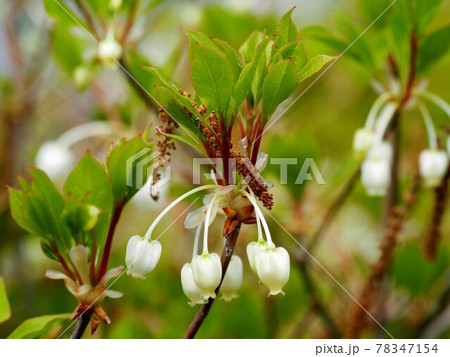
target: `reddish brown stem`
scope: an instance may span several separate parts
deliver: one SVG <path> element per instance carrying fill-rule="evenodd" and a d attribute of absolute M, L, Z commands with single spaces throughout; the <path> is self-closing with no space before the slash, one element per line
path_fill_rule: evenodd
<path fill-rule="evenodd" d="M 57 245 L 52 244 L 51 247 L 54 253 L 58 259 L 65 272 L 72 280 L 76 281 L 76 279 L 72 272 L 68 266 L 65 260 L 61 254 L 56 246 Z"/>
<path fill-rule="evenodd" d="M 259 128 L 257 132 L 257 137 L 254 143 L 251 159 L 252 164 L 255 165 L 256 163 L 259 150 L 262 138 L 262 136 L 264 129 L 264 123 L 261 122 L 259 126 Z"/>
<path fill-rule="evenodd" d="M 107 270 L 108 263 L 111 250 L 114 233 L 117 225 L 124 206 L 124 199 L 120 199 L 114 210 L 109 229 L 105 245 L 101 262 L 98 274 L 98 282 L 103 277 Z"/>

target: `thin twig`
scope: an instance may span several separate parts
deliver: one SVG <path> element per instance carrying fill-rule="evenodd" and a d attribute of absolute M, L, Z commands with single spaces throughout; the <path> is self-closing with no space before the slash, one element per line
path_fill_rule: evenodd
<path fill-rule="evenodd" d="M 238 222 L 234 229 L 225 237 L 225 245 L 222 254 L 221 258 L 222 270 L 222 278 L 220 283 L 218 287 L 216 288 L 215 292 L 217 295 L 219 291 L 230 261 L 234 251 L 235 247 L 239 234 L 241 224 L 242 223 Z M 194 338 L 199 329 L 206 318 L 215 300 L 216 299 L 209 298 L 208 302 L 200 307 L 183 338 L 190 339 Z"/>
<path fill-rule="evenodd" d="M 114 209 L 113 215 L 111 219 L 110 225 L 107 236 L 101 262 L 99 269 L 99 272 L 97 278 L 99 282 L 104 275 L 106 273 L 113 239 L 116 227 L 120 218 L 124 205 L 124 200 L 119 200 L 119 201 Z"/>
<path fill-rule="evenodd" d="M 75 2 L 78 8 L 86 20 L 89 27 L 93 35 L 98 42 L 100 38 L 100 37 L 93 17 L 90 11 L 88 5 L 83 1 L 85 0 L 75 0 Z"/>
<path fill-rule="evenodd" d="M 435 199 L 433 213 L 431 222 L 428 230 L 428 234 L 425 240 L 424 247 L 427 259 L 431 261 L 435 259 L 440 241 L 442 237 L 441 226 L 444 216 L 447 203 L 449 196 L 450 164 L 447 171 L 447 172 L 440 185 L 434 189 L 434 193 Z"/>
<path fill-rule="evenodd" d="M 81 339 L 81 338 L 89 323 L 93 315 L 94 311 L 93 309 L 88 309 L 82 314 L 80 316 L 71 336 L 71 339 Z"/>
<path fill-rule="evenodd" d="M 325 306 L 322 303 L 317 292 L 317 290 L 309 271 L 309 266 L 306 264 L 299 264 L 300 271 L 302 275 L 303 280 L 305 284 L 305 287 L 308 292 L 309 297 L 312 310 L 318 313 L 322 319 L 326 327 L 330 333 L 332 338 L 340 338 L 341 334 Z"/>
<path fill-rule="evenodd" d="M 149 110 L 155 110 L 157 109 L 154 103 L 151 99 L 148 93 L 130 76 L 131 72 L 124 60 L 122 57 L 119 61 L 120 67 L 127 79 L 127 80 L 132 87 L 135 91 L 136 93 L 142 100 Z"/>
<path fill-rule="evenodd" d="M 130 33 L 133 25 L 134 23 L 136 13 L 138 8 L 139 2 L 139 0 L 133 0 L 131 4 L 124 30 L 120 41 L 123 46 L 125 44 Z"/>
<path fill-rule="evenodd" d="M 336 198 L 332 203 L 323 217 L 321 221 L 321 224 L 313 234 L 310 239 L 310 243 L 307 250 L 310 251 L 320 242 L 320 238 L 333 221 L 340 209 L 344 204 L 350 195 L 359 179 L 360 175 L 360 166 L 359 164 L 352 174 L 342 190 Z M 297 261 L 302 264 L 306 263 L 310 258 L 303 250 L 297 254 Z"/>
<path fill-rule="evenodd" d="M 414 338 L 421 338 L 431 325 L 432 326 L 436 319 L 440 317 L 443 311 L 447 309 L 450 304 L 450 284 L 448 284 L 443 291 L 440 298 L 435 306 L 428 315 L 419 326 L 419 327 Z"/>

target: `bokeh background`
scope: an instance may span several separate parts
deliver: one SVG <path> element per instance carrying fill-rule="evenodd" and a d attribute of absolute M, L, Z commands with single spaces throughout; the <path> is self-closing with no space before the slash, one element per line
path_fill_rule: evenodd
<path fill-rule="evenodd" d="M 39 240 L 20 229 L 10 217 L 6 184 L 15 186 L 14 173 L 26 175 L 26 164 L 34 164 L 36 154 L 43 143 L 80 124 L 95 120 L 107 121 L 116 128 L 117 135 L 83 140 L 72 148 L 79 158 L 88 147 L 103 160 L 111 140 L 138 133 L 150 122 L 157 124 L 157 116 L 146 107 L 118 68 L 96 69 L 91 87 L 80 91 L 55 54 L 54 20 L 48 16 L 41 1 L 0 1 L 0 227 L 0 273 L 5 279 L 13 317 L 0 326 L 0 337 L 5 337 L 25 319 L 35 316 L 73 311 L 77 303 L 61 283 L 44 278 L 45 270 L 58 267 L 41 252 Z M 363 123 L 376 94 L 370 85 L 371 75 L 344 55 L 306 92 L 264 136 L 261 149 L 272 157 L 298 157 L 300 164 L 289 172 L 290 177 L 298 175 L 304 157 L 314 157 L 327 184 L 318 186 L 314 181 L 299 185 L 279 185 L 279 167 L 269 165 L 263 175 L 274 182 L 275 204 L 272 215 L 299 241 L 306 244 L 329 206 L 357 167 L 351 151 L 353 134 Z M 237 1 L 184 1 L 168 0 L 156 2 L 146 13 L 139 14 L 133 35 L 145 59 L 132 62 L 132 73 L 139 73 L 138 64 L 154 64 L 174 72 L 173 79 L 184 88 L 190 88 L 187 54 L 188 41 L 180 28 L 184 26 L 195 28 L 239 47 L 250 33 L 267 25 L 273 28 L 279 17 L 296 4 L 293 18 L 300 30 L 311 24 L 334 28 L 333 15 L 341 10 L 358 19 L 358 3 L 350 0 L 290 1 L 261 0 Z M 436 309 L 443 320 L 429 337 L 450 338 L 450 307 L 448 297 L 443 306 L 438 305 L 450 284 L 450 224 L 448 208 L 444 220 L 443 237 L 436 260 L 428 264 L 423 253 L 423 240 L 431 218 L 433 192 L 421 189 L 418 201 L 400 237 L 400 243 L 382 290 L 382 299 L 373 314 L 394 337 L 421 337 L 420 323 Z M 291 278 L 285 289 L 286 296 L 267 297 L 266 287 L 260 285 L 246 262 L 245 246 L 256 237 L 256 226 L 245 226 L 239 239 L 236 253 L 244 259 L 244 282 L 238 298 L 228 304 L 218 299 L 197 336 L 205 338 L 308 338 L 331 337 L 325 323 L 314 306 L 294 258 L 302 249 L 276 222 L 268 218 L 275 242 L 289 250 L 292 258 Z M 189 306 L 181 289 L 180 272 L 182 265 L 190 259 L 193 232 L 183 229 L 184 215 L 162 235 L 163 253 L 158 267 L 143 282 L 124 275 L 114 285 L 114 290 L 124 291 L 124 297 L 118 300 L 105 300 L 103 306 L 113 321 L 110 326 L 101 325 L 94 338 L 180 338 L 198 309 Z M 370 266 L 378 257 L 384 211 L 383 199 L 368 197 L 359 182 L 312 253 L 352 295 L 358 296 Z M 143 233 L 161 209 L 190 186 L 190 150 L 179 143 L 172 162 L 172 179 L 157 203 L 144 195 L 133 200 L 126 209 L 116 232 L 110 266 L 124 265 L 126 243 L 131 235 Z M 399 171 L 402 187 L 409 186 L 419 152 L 427 145 L 424 130 L 418 113 L 407 113 L 402 122 L 401 162 Z M 344 330 L 353 301 L 317 264 L 311 263 L 311 276 L 321 300 L 340 330 Z M 450 61 L 435 67 L 429 78 L 429 89 L 449 101 Z M 306 36 L 303 40 L 308 53 L 340 54 Z M 436 29 L 447 21 L 450 13 L 450 3 L 446 1 L 431 27 Z M 157 231 L 162 233 L 187 206 L 187 201 L 164 219 Z M 221 223 L 216 221 L 210 234 L 216 243 L 215 251 L 220 252 Z M 68 326 L 68 322 L 52 327 L 46 337 L 55 337 Z M 380 328 L 372 326 L 365 337 L 388 337 Z M 438 126 L 448 120 L 442 112 L 433 109 L 432 114 Z M 314 79 L 300 85 L 297 95 L 304 91 Z M 135 75 L 145 85 L 145 76 Z"/>

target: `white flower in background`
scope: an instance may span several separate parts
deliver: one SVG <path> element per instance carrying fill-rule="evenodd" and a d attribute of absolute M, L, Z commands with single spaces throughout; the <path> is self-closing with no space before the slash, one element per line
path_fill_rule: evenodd
<path fill-rule="evenodd" d="M 122 0 L 110 0 L 109 7 L 110 9 L 114 11 L 115 10 L 119 10 L 122 5 Z"/>
<path fill-rule="evenodd" d="M 387 141 L 383 141 L 381 142 L 375 143 L 369 151 L 366 158 L 370 159 L 385 160 L 392 161 L 393 155 L 393 148 L 391 143 Z"/>
<path fill-rule="evenodd" d="M 289 279 L 290 271 L 290 262 L 289 255 L 285 248 L 279 247 L 277 248 L 273 245 L 268 245 L 265 250 L 258 252 L 255 257 L 255 265 L 258 276 L 262 283 L 270 289 L 269 295 L 276 295 L 280 293 L 284 294 L 282 289 Z"/>
<path fill-rule="evenodd" d="M 391 164 L 389 160 L 367 159 L 362 163 L 361 170 L 361 176 L 362 182 L 367 192 L 371 196 L 385 196 L 389 187 L 391 180 Z"/>
<path fill-rule="evenodd" d="M 427 187 L 435 187 L 439 185 L 447 171 L 449 163 L 448 153 L 444 150 L 437 150 L 429 149 L 421 151 L 419 158 L 419 168 L 422 179 L 423 178 L 424 182 Z"/>
<path fill-rule="evenodd" d="M 57 141 L 47 141 L 42 144 L 38 151 L 35 159 L 35 163 L 38 168 L 46 172 L 51 179 L 56 180 L 63 179 L 71 169 L 75 161 L 74 155 L 72 151 L 64 145 Z"/>
<path fill-rule="evenodd" d="M 208 301 L 204 299 L 202 290 L 199 288 L 195 282 L 192 269 L 191 263 L 185 263 L 182 268 L 181 273 L 181 279 L 182 287 L 183 291 L 190 301 L 189 305 L 193 306 L 199 304 L 203 304 Z"/>
<path fill-rule="evenodd" d="M 195 256 L 192 260 L 191 264 L 193 273 L 194 280 L 196 284 L 201 290 L 203 294 L 203 299 L 216 298 L 215 290 L 219 284 L 221 280 L 222 274 L 222 268 L 220 258 L 217 253 L 203 253 L 203 254 Z"/>
<path fill-rule="evenodd" d="M 84 65 L 79 65 L 81 66 L 77 66 L 73 72 L 73 77 L 74 83 L 77 89 L 81 91 L 85 89 L 89 86 L 92 81 L 94 76 L 92 69 L 88 67 L 90 66 Z"/>
<path fill-rule="evenodd" d="M 113 129 L 108 123 L 99 121 L 93 121 L 72 128 L 65 132 L 55 140 L 44 142 L 39 149 L 36 155 L 35 162 L 36 166 L 46 172 L 51 179 L 58 181 L 64 179 L 73 167 L 75 163 L 75 157 L 74 152 L 69 148 L 74 144 L 90 137 L 101 136 L 105 136 L 113 134 Z"/>
<path fill-rule="evenodd" d="M 391 166 L 393 154 L 392 145 L 388 142 L 380 142 L 373 145 L 373 146 L 369 151 L 366 158 L 362 164 L 361 169 L 361 180 L 367 192 L 370 196 L 382 196 L 386 195 L 388 189 L 391 181 Z"/>
<path fill-rule="evenodd" d="M 145 279 L 145 275 L 154 270 L 160 258 L 162 248 L 160 242 L 155 240 L 150 240 L 136 235 L 131 237 L 127 245 L 126 256 L 127 274 L 135 278 Z"/>
<path fill-rule="evenodd" d="M 112 28 L 107 32 L 105 39 L 99 43 L 97 55 L 100 61 L 106 66 L 111 67 L 115 67 L 117 61 L 119 61 L 122 54 L 122 48 L 115 38 L 114 31 Z"/>
<path fill-rule="evenodd" d="M 450 156 L 450 135 L 447 139 L 447 151 Z"/>
<path fill-rule="evenodd" d="M 237 292 L 240 288 L 242 284 L 243 274 L 243 264 L 241 259 L 239 256 L 233 255 L 231 259 L 221 286 L 220 291 L 222 295 L 222 299 L 228 302 L 233 299 L 238 297 Z"/>
<path fill-rule="evenodd" d="M 364 157 L 375 142 L 376 137 L 375 133 L 372 129 L 364 128 L 359 128 L 355 133 L 353 140 L 353 149 L 356 159 L 363 159 Z"/>

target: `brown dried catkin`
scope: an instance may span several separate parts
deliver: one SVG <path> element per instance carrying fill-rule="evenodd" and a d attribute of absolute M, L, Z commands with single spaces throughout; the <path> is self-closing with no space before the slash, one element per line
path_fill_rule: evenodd
<path fill-rule="evenodd" d="M 444 216 L 446 204 L 447 204 L 449 193 L 450 167 L 449 165 L 447 172 L 440 185 L 434 189 L 434 193 L 435 199 L 434 204 L 434 208 L 432 218 L 426 239 L 424 245 L 425 253 L 428 260 L 431 261 L 435 259 L 437 253 L 437 249 L 442 236 L 441 228 L 441 224 Z"/>

